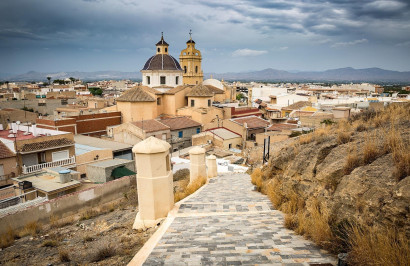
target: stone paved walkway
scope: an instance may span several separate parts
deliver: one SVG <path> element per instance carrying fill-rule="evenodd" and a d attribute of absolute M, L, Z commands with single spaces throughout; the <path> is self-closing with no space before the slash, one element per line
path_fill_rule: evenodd
<path fill-rule="evenodd" d="M 326 252 L 321 250 L 309 241 L 287 229 L 283 225 L 283 214 L 273 208 L 267 197 L 253 190 L 249 175 L 233 173 L 222 175 L 211 180 L 201 191 L 182 203 L 176 216 L 143 265 L 274 265 L 309 265 L 330 263 L 336 265 L 336 260 Z"/>

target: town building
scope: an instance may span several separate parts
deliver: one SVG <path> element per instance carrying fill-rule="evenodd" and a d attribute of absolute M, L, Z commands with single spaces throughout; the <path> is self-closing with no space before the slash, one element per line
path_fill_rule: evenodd
<path fill-rule="evenodd" d="M 242 139 L 241 135 L 222 127 L 218 128 L 213 128 L 192 136 L 192 146 L 200 146 L 209 145 L 220 148 L 225 150 L 234 148 L 236 149 L 242 147 Z"/>
<path fill-rule="evenodd" d="M 1 187 L 12 184 L 12 179 L 10 178 L 15 177 L 18 172 L 17 165 L 16 156 L 4 143 L 0 141 L 0 187 Z"/>
<path fill-rule="evenodd" d="M 115 158 L 122 159 L 133 160 L 132 147 L 134 146 L 132 145 L 105 139 L 82 135 L 75 135 L 74 138 L 76 144 L 80 144 L 103 149 L 107 149 L 111 150 L 113 159 L 117 159 Z"/>

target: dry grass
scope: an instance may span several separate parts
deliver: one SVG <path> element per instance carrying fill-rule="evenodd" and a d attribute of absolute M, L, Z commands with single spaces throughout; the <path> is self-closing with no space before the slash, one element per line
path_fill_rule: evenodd
<path fill-rule="evenodd" d="M 351 136 L 351 132 L 349 132 L 340 130 L 338 131 L 337 132 L 337 141 L 339 145 L 344 144 L 350 142 Z"/>
<path fill-rule="evenodd" d="M 18 234 L 10 227 L 9 226 L 7 232 L 1 235 L 0 238 L 0 248 L 3 248 L 1 249 L 11 246 L 14 242 L 14 241 L 18 236 Z"/>
<path fill-rule="evenodd" d="M 385 140 L 383 148 L 386 153 L 391 152 L 394 160 L 395 166 L 393 173 L 393 177 L 398 181 L 399 181 L 406 177 L 410 175 L 410 154 L 407 149 L 408 143 L 407 144 L 404 142 L 400 132 L 396 128 L 393 123 L 392 125 L 391 123 L 390 130 L 385 134 L 384 138 Z"/>
<path fill-rule="evenodd" d="M 98 262 L 106 259 L 115 255 L 115 250 L 112 246 L 108 245 L 104 245 L 99 248 L 98 249 L 93 258 L 92 257 L 92 262 Z"/>
<path fill-rule="evenodd" d="M 377 227 L 373 227 L 361 225 L 354 225 L 348 228 L 349 234 L 348 232 L 350 250 L 349 255 L 349 265 L 409 265 L 410 259 L 410 243 L 404 232 L 399 232 L 393 228 L 382 229 Z"/>
<path fill-rule="evenodd" d="M 42 246 L 45 247 L 53 247 L 58 246 L 58 242 L 54 240 L 45 240 L 44 242 L 43 240 Z"/>
<path fill-rule="evenodd" d="M 263 184 L 262 171 L 260 168 L 255 168 L 251 175 L 251 180 L 252 184 L 256 186 L 258 190 L 258 191 L 262 191 L 261 190 Z"/>
<path fill-rule="evenodd" d="M 59 258 L 61 262 L 70 262 L 70 258 L 68 252 L 68 251 L 61 249 L 59 249 Z"/>
<path fill-rule="evenodd" d="M 351 173 L 356 167 L 360 166 L 361 161 L 357 153 L 356 147 L 349 147 L 349 152 L 347 156 L 345 165 L 344 166 L 344 174 L 347 175 Z"/>
<path fill-rule="evenodd" d="M 50 227 L 53 228 L 59 228 L 64 227 L 68 225 L 73 224 L 74 220 L 74 217 L 72 216 L 64 218 L 61 218 L 61 219 L 54 215 L 53 214 L 50 218 Z"/>
<path fill-rule="evenodd" d="M 34 236 L 35 236 L 42 230 L 42 226 L 40 223 L 36 222 L 31 222 L 27 224 L 26 225 L 21 232 L 20 230 L 19 236 L 22 237 L 29 235 Z"/>
<path fill-rule="evenodd" d="M 189 179 L 190 171 L 189 169 L 185 168 L 184 169 L 180 169 L 176 171 L 173 175 L 173 179 L 174 183 L 175 181 L 179 181 L 185 179 Z"/>
<path fill-rule="evenodd" d="M 80 221 L 85 220 L 87 220 L 99 215 L 100 213 L 97 211 L 92 209 L 88 209 L 90 210 L 87 210 L 81 213 L 80 217 Z"/>
<path fill-rule="evenodd" d="M 312 142 L 313 140 L 313 133 L 308 133 L 310 134 L 305 134 L 300 136 L 299 139 L 299 144 L 303 145 L 304 144 L 308 144 Z"/>
<path fill-rule="evenodd" d="M 177 202 L 192 194 L 206 183 L 207 179 L 207 178 L 199 176 L 196 180 L 195 180 L 187 185 L 183 190 L 175 193 L 174 196 L 174 202 Z"/>
<path fill-rule="evenodd" d="M 366 134 L 363 148 L 363 163 L 366 164 L 364 165 L 369 164 L 375 160 L 380 154 L 376 144 L 376 138 L 373 136 L 368 135 L 370 134 Z"/>
<path fill-rule="evenodd" d="M 274 178 L 268 183 L 266 190 L 266 193 L 268 197 L 272 203 L 275 208 L 279 209 L 284 201 L 286 199 L 285 198 L 281 189 L 281 186 L 282 184 L 278 179 Z"/>

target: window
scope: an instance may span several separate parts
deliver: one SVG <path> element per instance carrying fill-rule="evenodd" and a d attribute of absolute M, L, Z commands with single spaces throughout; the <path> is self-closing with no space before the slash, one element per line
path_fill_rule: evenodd
<path fill-rule="evenodd" d="M 212 106 L 211 105 L 211 100 L 209 98 L 208 103 L 208 107 Z"/>
<path fill-rule="evenodd" d="M 200 134 L 200 130 L 199 126 L 196 130 L 197 135 L 199 132 Z"/>
<path fill-rule="evenodd" d="M 191 107 L 194 107 L 195 103 L 195 101 L 191 99 Z"/>
<path fill-rule="evenodd" d="M 176 85 L 178 85 L 179 81 L 179 77 L 177 76 L 175 80 Z"/>
<path fill-rule="evenodd" d="M 198 73 L 198 66 L 195 66 L 195 73 Z"/>
<path fill-rule="evenodd" d="M 161 98 L 157 98 L 157 105 L 161 105 Z"/>
<path fill-rule="evenodd" d="M 184 66 L 184 73 L 187 73 L 187 68 L 188 67 Z"/>
<path fill-rule="evenodd" d="M 147 84 L 150 85 L 150 76 L 147 76 Z"/>
<path fill-rule="evenodd" d="M 167 135 L 168 134 L 164 133 L 162 135 L 162 140 L 166 141 Z"/>
<path fill-rule="evenodd" d="M 165 52 L 167 52 L 167 48 L 165 48 Z"/>
<path fill-rule="evenodd" d="M 230 142 L 229 147 L 230 150 L 232 148 L 232 144 Z"/>
<path fill-rule="evenodd" d="M 183 131 L 179 131 L 178 133 L 178 137 L 181 138 L 183 137 Z"/>
<path fill-rule="evenodd" d="M 165 85 L 166 83 L 166 77 L 165 76 L 161 76 L 160 79 L 160 83 L 161 85 Z"/>
<path fill-rule="evenodd" d="M 157 51 L 160 52 L 160 48 L 157 48 Z"/>

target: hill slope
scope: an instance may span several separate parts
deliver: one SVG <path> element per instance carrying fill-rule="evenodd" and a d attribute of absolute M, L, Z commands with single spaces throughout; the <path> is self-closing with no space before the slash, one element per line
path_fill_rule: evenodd
<path fill-rule="evenodd" d="M 393 104 L 380 113 L 368 111 L 354 117 L 348 122 L 341 122 L 336 126 L 319 129 L 314 133 L 303 135 L 285 147 L 276 151 L 268 165 L 261 170 L 257 169 L 252 175 L 253 181 L 263 192 L 268 194 L 274 206 L 287 213 L 285 225 L 298 233 L 306 235 L 320 245 L 334 252 L 350 251 L 352 265 L 385 264 L 401 265 L 410 259 L 410 254 L 408 238 L 410 234 L 410 155 L 408 151 L 410 136 L 410 104 Z M 364 243 L 370 243 L 366 251 Z M 386 250 L 376 250 L 381 247 Z"/>

